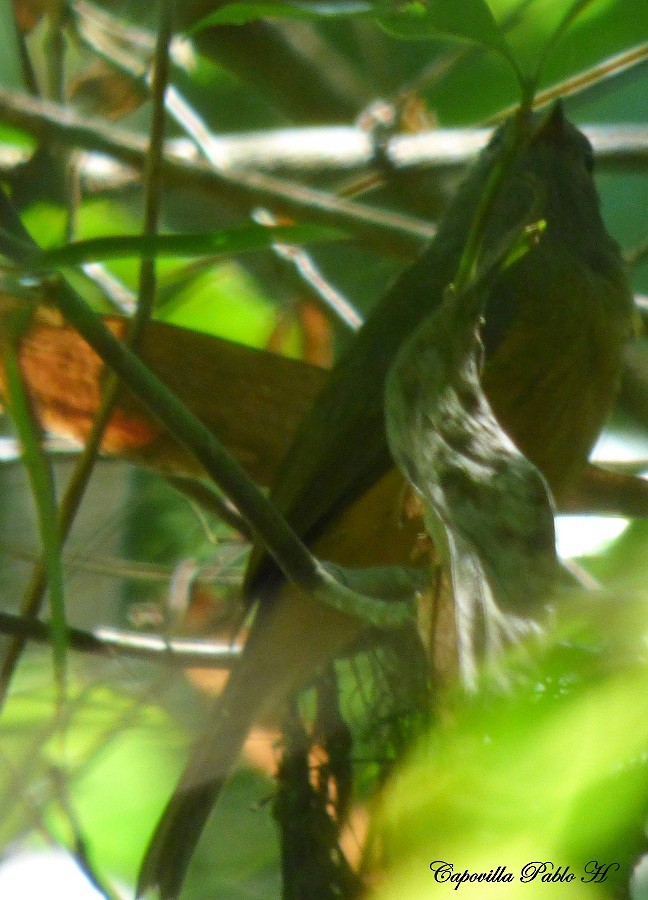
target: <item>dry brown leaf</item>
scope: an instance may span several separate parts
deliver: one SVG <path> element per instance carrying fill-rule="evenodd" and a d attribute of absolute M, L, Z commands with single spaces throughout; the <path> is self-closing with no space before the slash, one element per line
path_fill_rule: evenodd
<path fill-rule="evenodd" d="M 175 326 L 152 321 L 145 330 L 141 353 L 143 360 L 223 442 L 258 483 L 270 484 L 298 426 L 325 380 L 326 373 L 316 367 Z M 51 311 L 44 311 L 21 344 L 21 363 L 42 425 L 51 432 L 83 441 L 89 432 L 99 404 L 103 365 L 97 356 L 76 332 Z M 196 474 L 197 468 L 193 458 L 166 432 L 133 396 L 125 392 L 105 436 L 103 451 L 121 455 L 174 474 Z M 105 320 L 113 332 L 121 336 L 125 332 L 126 320 L 112 318 Z M 0 370 L 0 396 L 5 392 L 4 376 Z"/>

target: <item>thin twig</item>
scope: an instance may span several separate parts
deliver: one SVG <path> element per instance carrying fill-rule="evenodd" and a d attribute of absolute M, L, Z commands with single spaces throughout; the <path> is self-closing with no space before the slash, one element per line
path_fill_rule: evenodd
<path fill-rule="evenodd" d="M 557 99 L 579 94 L 585 90 L 596 86 L 606 79 L 620 74 L 630 68 L 645 63 L 648 59 L 648 41 L 613 56 L 567 79 L 537 93 L 533 105 L 536 109 L 544 107 Z M 517 106 L 511 106 L 499 112 L 494 116 L 487 120 L 488 124 L 497 124 L 507 119 Z"/>
<path fill-rule="evenodd" d="M 70 647 L 79 652 L 108 656 L 135 658 L 180 667 L 228 668 L 235 662 L 241 650 L 237 645 L 218 641 L 166 638 L 113 628 L 101 627 L 91 631 L 75 628 L 69 629 Z M 0 633 L 43 644 L 49 644 L 52 638 L 50 625 L 40 620 L 0 611 Z"/>
<path fill-rule="evenodd" d="M 100 51 L 94 44 L 101 34 L 103 39 L 111 42 L 111 54 L 121 50 L 130 64 L 135 56 L 146 58 L 148 66 L 155 52 L 157 39 L 153 32 L 117 17 L 101 7 L 83 0 L 70 0 L 69 5 L 71 17 L 71 24 L 77 35 L 101 55 Z M 175 67 L 190 72 L 195 64 L 196 54 L 191 48 L 191 43 L 183 34 L 172 36 L 169 45 L 169 58 Z"/>
<path fill-rule="evenodd" d="M 167 584 L 172 577 L 176 566 L 170 564 L 127 560 L 102 553 L 97 555 L 80 551 L 65 550 L 64 564 L 74 571 L 81 570 L 85 573 L 131 581 L 158 584 Z M 235 540 L 236 555 L 233 560 L 229 560 L 201 565 L 194 561 L 197 572 L 192 582 L 206 586 L 224 586 L 240 584 L 242 573 L 242 565 L 236 566 L 236 561 L 244 557 L 247 545 Z M 33 563 L 37 553 L 34 548 L 24 543 L 15 543 L 0 538 L 0 553 L 11 559 Z"/>
<path fill-rule="evenodd" d="M 189 476 L 169 474 L 164 476 L 167 481 L 185 496 L 189 500 L 203 510 L 213 513 L 222 521 L 247 539 L 252 540 L 253 536 L 248 523 L 230 501 L 216 490 L 213 485 L 209 482 Z"/>
<path fill-rule="evenodd" d="M 153 105 L 149 145 L 145 173 L 145 206 L 143 235 L 152 236 L 157 235 L 162 197 L 165 114 L 165 99 L 169 74 L 169 60 L 168 49 L 172 35 L 175 10 L 175 0 L 160 0 L 160 18 L 151 89 L 152 93 Z M 156 288 L 156 264 L 154 259 L 143 259 L 140 268 L 138 307 L 135 320 L 129 337 L 133 344 L 137 344 L 146 323 L 150 318 L 153 310 Z"/>
<path fill-rule="evenodd" d="M 292 270 L 296 272 L 300 280 L 328 314 L 332 314 L 336 320 L 352 331 L 357 331 L 363 324 L 363 318 L 350 301 L 327 281 L 310 255 L 302 247 L 276 242 L 272 244 L 272 250 L 278 258 L 290 264 Z M 268 210 L 257 210 L 254 214 L 254 219 L 264 225 L 272 228 L 278 224 L 278 220 Z"/>
<path fill-rule="evenodd" d="M 132 317 L 137 307 L 137 300 L 135 294 L 122 282 L 115 276 L 101 263 L 85 263 L 80 268 L 83 276 L 93 283 L 101 292 L 104 297 L 115 309 L 121 316 Z"/>
<path fill-rule="evenodd" d="M 31 95 L 37 96 L 38 92 L 38 85 L 34 70 L 27 47 L 26 40 L 26 35 L 19 25 L 16 6 L 11 17 L 18 49 L 18 53 L 20 62 L 24 86 Z"/>

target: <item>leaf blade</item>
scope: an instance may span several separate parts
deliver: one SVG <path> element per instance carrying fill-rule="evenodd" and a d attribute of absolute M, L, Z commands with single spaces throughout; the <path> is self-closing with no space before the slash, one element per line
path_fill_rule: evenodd
<path fill-rule="evenodd" d="M 253 223 L 244 226 L 225 228 L 210 232 L 191 234 L 167 234 L 152 236 L 132 235 L 92 238 L 35 253 L 33 262 L 39 268 L 50 269 L 64 268 L 85 263 L 132 257 L 147 258 L 162 256 L 175 256 L 230 255 L 266 249 L 274 243 L 301 243 L 342 240 L 347 236 L 342 230 L 313 225 L 280 226 L 272 229 Z"/>
<path fill-rule="evenodd" d="M 194 35 L 208 28 L 227 25 L 243 25 L 249 22 L 264 18 L 283 18 L 305 20 L 328 18 L 345 18 L 367 16 L 373 12 L 374 3 L 357 0 L 348 0 L 348 2 L 309 3 L 305 2 L 244 2 L 231 2 L 202 18 L 187 30 L 188 35 Z"/>

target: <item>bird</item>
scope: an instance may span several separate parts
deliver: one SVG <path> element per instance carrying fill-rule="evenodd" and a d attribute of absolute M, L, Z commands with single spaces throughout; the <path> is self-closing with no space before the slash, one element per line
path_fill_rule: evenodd
<path fill-rule="evenodd" d="M 495 278 L 482 302 L 484 363 L 479 377 L 491 411 L 514 446 L 538 471 L 558 503 L 567 502 L 577 486 L 594 443 L 613 405 L 624 348 L 632 330 L 632 297 L 618 245 L 605 230 L 593 175 L 593 151 L 587 139 L 568 121 L 559 103 L 547 113 L 526 116 L 526 137 L 483 227 L 483 252 L 495 251 L 508 231 L 532 209 L 547 225 L 541 240 L 523 258 Z M 510 120 L 498 129 L 465 178 L 444 215 L 433 243 L 386 291 L 334 369 L 309 414 L 304 419 L 278 474 L 270 497 L 299 536 L 309 543 L 317 556 L 348 567 L 407 565 L 421 530 L 421 520 L 402 516 L 403 476 L 390 455 L 385 424 L 384 394 L 389 371 L 404 341 L 441 302 L 456 273 L 483 192 L 511 126 Z M 193 750 L 149 843 L 140 872 L 138 893 L 157 886 L 163 898 L 177 897 L 198 838 L 252 726 L 283 703 L 361 635 L 364 626 L 352 616 L 322 604 L 286 581 L 278 566 L 260 547 L 252 553 L 245 582 L 246 597 L 256 611 L 244 649 Z"/>

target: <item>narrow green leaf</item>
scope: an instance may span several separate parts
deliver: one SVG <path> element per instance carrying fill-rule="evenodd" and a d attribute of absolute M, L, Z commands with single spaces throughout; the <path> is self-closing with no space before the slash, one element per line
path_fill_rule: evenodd
<path fill-rule="evenodd" d="M 525 255 L 531 248 L 535 244 L 540 240 L 547 226 L 546 220 L 542 219 L 535 222 L 522 229 L 510 247 L 501 265 L 501 270 L 503 271 L 510 267 Z"/>
<path fill-rule="evenodd" d="M 16 428 L 38 515 L 38 522 L 48 577 L 54 663 L 60 698 L 64 695 L 68 639 L 65 608 L 60 535 L 57 522 L 57 513 L 54 484 L 47 457 L 42 448 L 39 427 L 32 414 L 29 399 L 20 368 L 14 340 L 8 336 L 3 342 L 3 353 L 7 384 L 7 405 Z"/>
<path fill-rule="evenodd" d="M 375 3 L 352 0 L 348 2 L 308 3 L 310 2 L 293 2 L 231 2 L 201 19 L 188 30 L 187 34 L 194 34 L 211 27 L 222 25 L 242 25 L 248 22 L 264 18 L 315 19 L 367 16 L 374 11 Z"/>
<path fill-rule="evenodd" d="M 37 269 L 57 269 L 90 262 L 132 257 L 147 258 L 162 256 L 190 257 L 215 254 L 230 255 L 264 249 L 277 242 L 288 243 L 330 242 L 344 239 L 348 236 L 340 230 L 323 226 L 311 225 L 284 226 L 271 229 L 251 222 L 245 226 L 222 229 L 212 232 L 194 234 L 172 234 L 151 236 L 133 235 L 89 239 L 72 243 L 68 245 L 43 251 L 34 255 L 33 264 Z"/>

